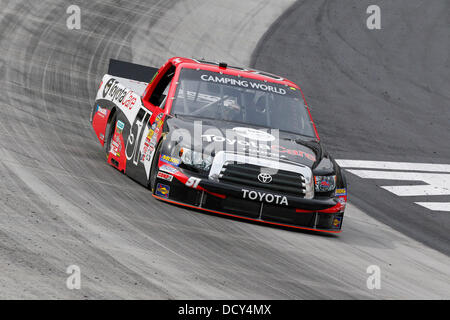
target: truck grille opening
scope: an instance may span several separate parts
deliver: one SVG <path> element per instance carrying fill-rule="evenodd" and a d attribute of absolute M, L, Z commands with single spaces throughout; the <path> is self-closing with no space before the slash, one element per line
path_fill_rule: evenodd
<path fill-rule="evenodd" d="M 250 164 L 243 163 L 227 162 L 224 165 L 219 176 L 219 181 L 227 183 L 232 183 L 244 186 L 249 186 L 261 189 L 266 189 L 275 192 L 280 192 L 287 194 L 304 197 L 306 192 L 306 184 L 304 176 L 299 173 L 279 169 L 274 174 L 273 168 L 268 168 Z M 266 180 L 266 183 L 261 182 L 259 179 L 259 173 L 270 173 L 270 178 Z"/>

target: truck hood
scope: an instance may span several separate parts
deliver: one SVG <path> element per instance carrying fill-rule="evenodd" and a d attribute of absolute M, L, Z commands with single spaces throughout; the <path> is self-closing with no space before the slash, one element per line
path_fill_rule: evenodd
<path fill-rule="evenodd" d="M 170 139 L 187 147 L 214 155 L 213 148 L 216 152 L 223 150 L 228 152 L 245 153 L 250 155 L 254 155 L 258 154 L 262 156 L 267 155 L 271 157 L 278 155 L 280 161 L 285 162 L 297 163 L 312 168 L 321 160 L 323 153 L 321 144 L 316 139 L 288 132 L 281 131 L 235 122 L 177 115 L 173 117 L 168 117 L 166 121 L 170 134 Z"/>

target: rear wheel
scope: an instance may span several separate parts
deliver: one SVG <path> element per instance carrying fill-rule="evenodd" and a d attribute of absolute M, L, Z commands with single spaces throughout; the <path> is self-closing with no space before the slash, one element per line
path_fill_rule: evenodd
<path fill-rule="evenodd" d="M 114 133 L 115 128 L 117 119 L 115 112 L 108 122 L 105 131 L 104 150 L 107 158 L 111 148 L 111 144 Z"/>

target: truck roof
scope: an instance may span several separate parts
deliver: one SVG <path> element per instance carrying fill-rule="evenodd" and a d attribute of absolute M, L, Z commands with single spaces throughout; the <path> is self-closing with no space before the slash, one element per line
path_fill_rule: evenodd
<path fill-rule="evenodd" d="M 198 68 L 203 70 L 214 71 L 212 72 L 222 73 L 250 78 L 269 82 L 273 82 L 293 87 L 300 89 L 296 84 L 291 81 L 280 76 L 276 75 L 266 72 L 257 70 L 253 68 L 248 68 L 236 66 L 229 65 L 225 62 L 213 61 L 208 61 L 203 59 L 199 59 L 180 57 L 174 57 L 168 60 L 178 67 L 183 67 L 195 69 Z"/>

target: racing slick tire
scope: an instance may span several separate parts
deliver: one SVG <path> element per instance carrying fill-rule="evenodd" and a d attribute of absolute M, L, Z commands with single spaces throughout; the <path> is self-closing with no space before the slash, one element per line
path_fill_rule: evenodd
<path fill-rule="evenodd" d="M 117 120 L 117 116 L 115 112 L 114 112 L 110 118 L 107 124 L 105 131 L 105 138 L 104 145 L 103 147 L 105 152 L 106 158 L 108 158 L 108 154 L 111 149 L 111 143 L 113 136 Z"/>
<path fill-rule="evenodd" d="M 152 193 L 153 195 L 155 189 L 157 177 L 158 165 L 161 150 L 162 144 L 162 138 L 161 140 L 158 144 L 154 154 L 150 171 L 150 177 L 148 186 Z"/>

